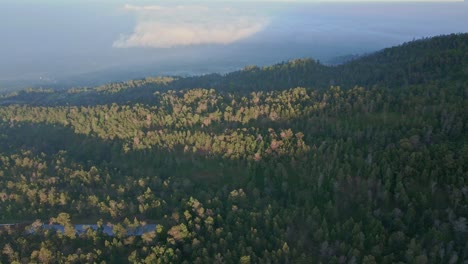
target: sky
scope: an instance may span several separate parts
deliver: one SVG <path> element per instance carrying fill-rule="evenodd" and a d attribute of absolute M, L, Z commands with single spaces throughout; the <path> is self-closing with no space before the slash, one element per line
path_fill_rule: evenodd
<path fill-rule="evenodd" d="M 400 0 L 380 1 L 320 1 L 292 0 L 222 1 L 126 0 L 70 0 L 66 1 L 46 0 L 0 0 L 0 86 L 43 85 L 58 83 L 80 85 L 137 78 L 152 75 L 184 75 L 231 71 L 252 64 L 265 65 L 300 57 L 311 57 L 325 62 L 339 56 L 367 53 L 415 39 L 442 34 L 468 32 L 468 3 L 458 1 L 421 1 L 405 2 Z"/>

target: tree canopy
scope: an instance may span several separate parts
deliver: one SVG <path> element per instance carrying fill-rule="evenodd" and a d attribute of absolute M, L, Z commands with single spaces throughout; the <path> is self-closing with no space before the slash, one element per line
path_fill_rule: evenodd
<path fill-rule="evenodd" d="M 11 224 L 0 227 L 1 263 L 11 263 L 301 263 L 461 263 L 468 258 L 467 228 L 468 206 L 468 115 L 466 110 L 468 34 L 456 34 L 411 42 L 336 66 L 324 66 L 313 60 L 296 60 L 267 67 L 250 67 L 222 76 L 216 74 L 190 78 L 170 77 L 150 78 L 92 88 L 63 91 L 25 91 L 2 97 L 0 102 L 0 223 Z M 155 229 L 136 236 L 127 231 L 149 224 L 155 225 Z M 100 228 L 77 232 L 75 224 L 93 224 Z M 44 223 L 63 225 L 63 231 L 45 228 Z M 113 236 L 105 232 L 104 227 L 113 229 Z"/>

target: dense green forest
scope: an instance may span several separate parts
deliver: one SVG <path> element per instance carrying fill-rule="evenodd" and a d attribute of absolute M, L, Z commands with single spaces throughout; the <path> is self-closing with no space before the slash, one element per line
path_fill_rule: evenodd
<path fill-rule="evenodd" d="M 370 263 L 465 263 L 468 258 L 468 115 L 467 111 L 468 79 L 468 34 L 454 34 L 415 41 L 377 52 L 337 66 L 325 66 L 311 59 L 295 60 L 267 67 L 250 66 L 240 71 L 224 75 L 215 74 L 195 77 L 159 77 L 111 84 L 93 88 L 78 88 L 62 91 L 44 89 L 24 91 L 1 96 L 0 102 L 0 223 L 16 225 L 0 226 L 0 263 Z M 146 224 L 154 224 L 157 228 L 142 235 L 129 235 L 127 230 Z M 97 224 L 100 228 L 77 234 L 73 224 Z M 46 228 L 43 223 L 54 223 L 64 226 L 64 232 Z M 112 227 L 114 235 L 103 232 L 103 226 Z"/>

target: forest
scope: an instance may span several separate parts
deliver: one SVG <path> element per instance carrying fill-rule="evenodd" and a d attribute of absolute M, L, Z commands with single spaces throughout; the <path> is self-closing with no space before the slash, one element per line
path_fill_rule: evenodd
<path fill-rule="evenodd" d="M 190 77 L 154 77 L 94 87 L 79 87 L 67 90 L 32 89 L 0 95 L 0 225 L 0 263 L 376 263 L 465 263 L 468 258 L 468 103 L 468 34 L 454 34 L 417 40 L 360 57 L 340 65 L 328 66 L 312 59 L 298 59 L 266 67 L 248 66 L 237 72 Z M 81 225 L 94 225 L 86 229 Z"/>

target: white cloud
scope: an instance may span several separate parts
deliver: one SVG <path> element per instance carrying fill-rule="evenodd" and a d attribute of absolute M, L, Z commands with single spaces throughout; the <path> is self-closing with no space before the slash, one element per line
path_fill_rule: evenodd
<path fill-rule="evenodd" d="M 154 6 L 138 6 L 127 4 L 124 7 L 125 10 L 134 11 L 160 11 L 164 9 L 162 6 L 152 5 Z"/>
<path fill-rule="evenodd" d="M 113 46 L 118 48 L 139 47 L 168 48 L 176 46 L 206 44 L 228 44 L 249 37 L 260 31 L 268 24 L 268 20 L 264 17 L 240 12 L 239 10 L 227 7 L 189 6 L 188 5 L 168 6 L 151 5 L 147 6 L 139 6 L 127 4 L 123 7 L 126 11 L 133 12 L 137 15 L 137 23 L 132 33 L 128 35 L 122 34 L 120 38 L 113 43 Z"/>

